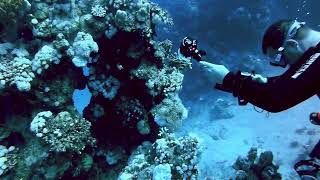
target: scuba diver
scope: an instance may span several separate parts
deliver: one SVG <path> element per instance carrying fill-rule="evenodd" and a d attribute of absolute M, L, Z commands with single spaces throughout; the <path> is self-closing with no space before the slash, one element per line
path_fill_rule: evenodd
<path fill-rule="evenodd" d="M 314 30 L 309 27 L 303 22 L 299 22 L 295 20 L 280 20 L 269 27 L 266 31 L 263 38 L 262 49 L 264 54 L 270 57 L 270 64 L 273 66 L 285 67 L 289 66 L 286 72 L 279 76 L 270 77 L 266 78 L 258 74 L 242 72 L 231 72 L 224 66 L 202 61 L 202 56 L 206 54 L 204 51 L 198 51 L 196 41 L 188 37 L 184 38 L 178 53 L 183 58 L 193 58 L 199 62 L 200 66 L 205 72 L 215 88 L 227 92 L 231 93 L 238 98 L 239 105 L 246 105 L 248 102 L 264 110 L 271 112 L 280 112 L 290 108 L 302 102 L 316 94 L 320 94 L 320 32 Z M 301 177 L 306 178 L 317 179 L 317 173 L 320 172 L 320 140 L 310 154 L 311 159 L 300 161 L 295 165 L 295 169 Z M 311 114 L 310 119 L 315 124 L 320 124 L 320 115 Z"/>

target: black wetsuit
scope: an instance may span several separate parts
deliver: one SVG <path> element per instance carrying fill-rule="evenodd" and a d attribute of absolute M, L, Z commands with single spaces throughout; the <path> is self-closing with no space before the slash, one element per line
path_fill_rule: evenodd
<path fill-rule="evenodd" d="M 320 42 L 318 45 L 307 50 L 302 57 L 283 74 L 279 76 L 268 78 L 268 83 L 261 83 L 254 80 L 249 76 L 245 76 L 238 73 L 229 72 L 225 78 L 224 78 L 222 86 L 224 91 L 232 92 L 237 97 L 258 107 L 270 112 L 279 112 L 292 107 L 316 94 L 320 94 Z"/>
<path fill-rule="evenodd" d="M 279 112 L 292 107 L 316 94 L 320 95 L 320 42 L 318 45 L 307 50 L 302 57 L 283 74 L 279 76 L 268 78 L 268 83 L 260 83 L 254 80 L 249 76 L 245 76 L 238 73 L 229 72 L 223 81 L 222 90 L 232 92 L 237 97 L 246 102 L 248 102 L 265 110 L 271 112 Z M 310 154 L 310 157 L 316 157 L 320 160 L 320 140 Z"/>

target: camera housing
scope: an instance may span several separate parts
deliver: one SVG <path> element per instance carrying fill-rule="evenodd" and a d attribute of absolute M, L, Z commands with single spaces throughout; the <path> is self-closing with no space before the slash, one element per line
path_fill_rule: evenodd
<path fill-rule="evenodd" d="M 202 57 L 206 55 L 206 52 L 202 50 L 198 50 L 197 44 L 197 40 L 193 39 L 189 37 L 185 37 L 182 41 L 179 49 L 181 54 L 186 57 L 190 57 L 194 59 L 199 62 L 200 61 L 202 61 Z"/>

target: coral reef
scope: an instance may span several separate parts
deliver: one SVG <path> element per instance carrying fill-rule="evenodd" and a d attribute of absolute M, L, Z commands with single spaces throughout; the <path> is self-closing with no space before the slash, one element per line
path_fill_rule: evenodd
<path fill-rule="evenodd" d="M 49 3 L 45 2 L 39 2 L 35 1 L 33 5 L 35 10 L 33 14 L 32 24 L 34 35 L 41 38 L 46 38 L 54 36 L 60 33 L 70 36 L 74 34 L 81 29 L 85 30 L 95 37 L 104 33 L 109 34 L 117 29 L 123 31 L 131 32 L 138 31 L 142 32 L 145 36 L 150 37 L 155 33 L 154 27 L 156 23 L 162 22 L 166 24 L 174 24 L 168 13 L 160 8 L 156 4 L 151 3 L 147 0 L 142 0 L 136 1 L 132 0 L 120 1 L 112 1 L 108 2 L 104 1 L 97 1 L 90 3 L 92 1 L 82 0 L 76 5 L 74 1 L 68 0 L 69 1 Z"/>
<path fill-rule="evenodd" d="M 0 37 L 7 40 L 12 40 L 16 37 L 16 33 L 19 33 L 18 29 L 20 25 L 24 20 L 24 16 L 29 10 L 30 12 L 31 5 L 28 0 L 1 0 L 0 3 L 0 20 L 1 18 L 0 27 Z"/>
<path fill-rule="evenodd" d="M 60 112 L 57 116 L 53 116 L 52 112 L 48 111 L 44 111 L 37 114 L 35 118 L 31 121 L 30 130 L 36 134 L 36 136 L 40 138 L 46 143 L 50 146 L 50 151 L 60 152 L 64 152 L 68 151 L 80 153 L 82 152 L 87 144 L 93 146 L 95 142 L 94 138 L 91 137 L 90 129 L 91 123 L 82 118 L 78 117 L 74 117 L 68 112 Z"/>
<path fill-rule="evenodd" d="M 138 99 L 127 99 L 123 97 L 122 96 L 121 101 L 117 103 L 116 108 L 117 113 L 119 118 L 121 118 L 121 119 L 123 126 L 130 128 L 137 129 L 140 134 L 145 135 L 149 134 L 151 130 L 150 127 L 148 120 L 149 122 L 146 111 L 143 106 Z"/>
<path fill-rule="evenodd" d="M 13 146 L 8 147 L 8 148 L 2 145 L 0 145 L 0 175 L 4 174 L 14 167 L 16 163 L 17 159 L 17 151 L 15 147 Z"/>
<path fill-rule="evenodd" d="M 146 142 L 135 150 L 129 159 L 128 165 L 124 169 L 120 175 L 118 179 L 120 180 L 129 179 L 161 179 L 197 179 L 198 175 L 197 163 L 198 163 L 201 152 L 199 149 L 198 139 L 195 137 L 188 136 L 177 138 L 172 134 L 167 132 L 167 130 L 163 129 L 159 133 L 160 139 L 156 140 L 153 144 Z"/>
<path fill-rule="evenodd" d="M 1 54 L 0 62 L 1 60 L 0 69 L 0 89 L 4 88 L 7 86 L 14 86 L 20 91 L 29 91 L 31 88 L 31 82 L 35 77 L 35 75 L 32 70 L 32 62 L 29 58 L 28 56 L 29 54 L 25 49 L 21 48 L 16 48 L 13 44 L 9 43 L 4 43 L 0 45 L 1 51 L 0 55 Z"/>
<path fill-rule="evenodd" d="M 258 150 L 255 148 L 251 148 L 246 158 L 240 157 L 237 159 L 233 166 L 233 168 L 237 171 L 235 179 L 238 180 L 245 180 L 249 179 L 256 180 L 268 180 L 272 179 L 275 180 L 279 180 L 281 179 L 281 175 L 278 171 L 279 167 L 273 163 L 273 154 L 271 151 L 267 151 L 263 152 L 258 156 Z"/>
<path fill-rule="evenodd" d="M 1 0 L 0 3 L 0 17 L 2 20 L 6 20 L 7 22 L 11 21 L 15 22 L 16 20 L 14 19 L 20 11 L 23 6 L 23 0 Z"/>
<path fill-rule="evenodd" d="M 91 8 L 91 13 L 93 16 L 102 18 L 106 16 L 107 10 L 106 8 L 101 6 L 102 5 L 97 4 Z"/>
<path fill-rule="evenodd" d="M 172 19 L 168 15 L 168 13 L 164 11 L 155 4 L 151 3 L 146 0 L 140 0 L 135 2 L 131 0 L 123 2 L 121 1 L 115 1 L 112 8 L 117 9 L 115 13 L 114 20 L 116 27 L 120 29 L 128 32 L 135 31 L 141 31 L 149 38 L 154 32 L 154 26 L 151 24 L 158 22 L 163 22 L 167 24 L 173 24 Z M 121 7 L 129 7 L 130 11 L 124 11 Z"/>
<path fill-rule="evenodd" d="M 94 97 L 101 93 L 104 97 L 110 100 L 112 100 L 117 94 L 117 92 L 120 86 L 120 82 L 115 78 L 112 76 L 108 77 L 108 78 L 103 75 L 98 76 L 100 77 L 96 77 L 97 76 L 93 75 L 89 78 L 90 80 L 88 86 L 90 89 Z"/>
<path fill-rule="evenodd" d="M 44 70 L 49 68 L 49 67 L 52 63 L 57 64 L 61 63 L 60 62 L 61 55 L 57 53 L 59 52 L 58 51 L 52 47 L 47 45 L 45 45 L 36 53 L 33 60 L 32 61 L 32 70 L 36 72 L 37 74 L 41 74 Z"/>
<path fill-rule="evenodd" d="M 161 103 L 154 107 L 151 111 L 157 123 L 161 126 L 168 125 L 168 124 L 171 125 L 179 124 L 179 122 L 187 118 L 188 114 L 188 112 L 186 108 L 183 105 L 181 101 L 178 96 L 174 96 L 174 97 L 167 98 L 162 101 Z"/>
<path fill-rule="evenodd" d="M 157 140 L 160 126 L 177 127 L 188 114 L 178 95 L 182 87 L 184 70 L 191 68 L 191 59 L 180 59 L 176 54 L 171 52 L 172 42 L 168 40 L 160 42 L 153 39 L 156 34 L 156 25 L 161 24 L 173 25 L 173 22 L 168 13 L 157 5 L 147 0 L 115 0 L 111 1 L 97 0 L 52 0 L 48 1 L 30 0 L 12 0 L 8 1 L 0 1 L 0 18 L 9 22 L 14 26 L 14 31 L 8 27 L 1 27 L 0 36 L 0 107 L 0 144 L 0 177 L 6 179 L 90 179 L 116 179 L 121 172 L 134 173 L 126 167 L 130 153 L 139 146 L 138 150 L 130 157 L 129 164 L 134 160 L 138 152 L 154 159 L 145 160 L 153 167 L 152 175 L 153 179 L 170 178 L 197 177 L 198 172 L 196 166 L 199 158 L 198 143 L 195 138 L 187 137 L 177 139 L 171 134 L 166 133 Z M 87 87 L 93 95 L 88 106 L 81 112 L 76 111 L 72 97 L 74 91 Z M 149 147 L 154 154 L 141 150 Z M 151 145 L 140 145 L 148 141 Z M 160 125 L 159 120 L 166 122 Z M 84 68 L 90 71 L 84 73 Z M 4 20 L 0 25 L 5 25 Z"/>
<path fill-rule="evenodd" d="M 176 55 L 171 52 L 172 43 L 168 41 L 158 43 L 151 41 L 137 32 L 131 33 L 120 31 L 111 38 L 105 37 L 98 40 L 99 48 L 99 55 L 98 60 L 93 63 L 89 63 L 88 87 L 93 94 L 90 104 L 84 111 L 84 116 L 93 123 L 94 133 L 107 143 L 115 141 L 112 139 L 107 138 L 110 131 L 118 130 L 122 134 L 112 134 L 117 137 L 117 142 L 129 147 L 133 145 L 137 145 L 146 140 L 154 139 L 159 125 L 155 123 L 156 116 L 170 123 L 166 123 L 167 126 L 178 126 L 187 116 L 187 111 L 177 94 L 182 87 L 183 75 L 183 71 L 187 68 L 181 68 L 183 63 L 179 64 L 173 64 L 169 63 L 173 59 L 177 59 Z M 98 110 L 96 104 L 100 104 Z"/>
<path fill-rule="evenodd" d="M 73 57 L 72 61 L 76 67 L 84 67 L 90 62 L 92 58 L 90 57 L 91 53 L 97 53 L 98 51 L 98 46 L 96 42 L 95 42 L 90 34 L 87 34 L 83 32 L 79 32 L 74 40 L 74 41 L 72 45 L 72 49 L 70 49 L 69 48 L 68 53 L 73 55 Z"/>

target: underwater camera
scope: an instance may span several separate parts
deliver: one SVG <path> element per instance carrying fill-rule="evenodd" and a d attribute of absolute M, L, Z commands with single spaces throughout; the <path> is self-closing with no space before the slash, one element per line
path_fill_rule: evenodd
<path fill-rule="evenodd" d="M 202 57 L 206 55 L 206 52 L 202 50 L 198 50 L 197 44 L 197 40 L 193 39 L 189 37 L 185 37 L 182 41 L 179 49 L 180 53 L 186 57 L 191 57 L 197 61 L 202 61 Z"/>
<path fill-rule="evenodd" d="M 312 113 L 311 113 L 309 118 L 311 123 L 315 125 L 320 125 L 320 112 L 314 112 Z"/>

